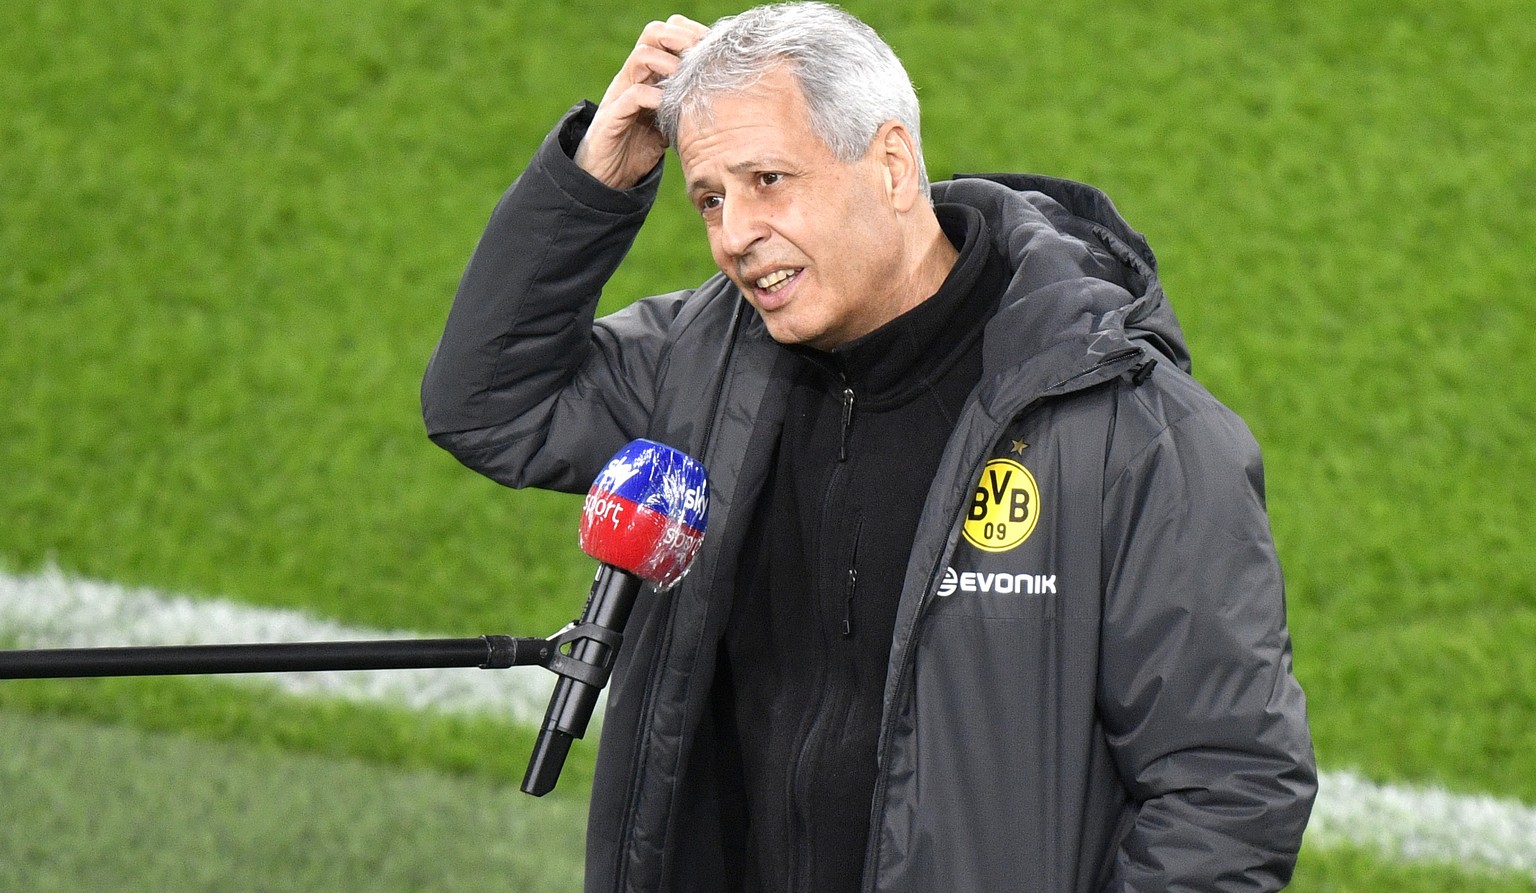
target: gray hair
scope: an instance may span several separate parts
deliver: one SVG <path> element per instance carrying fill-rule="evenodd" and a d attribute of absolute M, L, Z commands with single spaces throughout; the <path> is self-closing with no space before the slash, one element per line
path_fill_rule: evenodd
<path fill-rule="evenodd" d="M 838 7 L 823 2 L 794 2 L 761 6 L 717 20 L 698 44 L 684 53 L 678 70 L 663 85 L 663 95 L 657 115 L 658 125 L 671 144 L 675 145 L 684 116 L 709 116 L 712 97 L 747 90 L 777 65 L 788 63 L 802 89 L 813 129 L 837 159 L 850 163 L 863 157 L 882 124 L 896 119 L 912 134 L 923 194 L 928 194 L 929 182 L 922 156 L 919 107 L 912 81 L 894 52 L 872 28 Z"/>

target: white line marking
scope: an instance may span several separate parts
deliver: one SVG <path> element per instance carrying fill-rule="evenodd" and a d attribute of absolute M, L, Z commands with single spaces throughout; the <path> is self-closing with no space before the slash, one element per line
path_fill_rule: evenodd
<path fill-rule="evenodd" d="M 1346 843 L 1375 850 L 1398 860 L 1473 866 L 1536 877 L 1536 809 L 1515 800 L 1487 796 L 1453 794 L 1439 788 L 1375 784 L 1348 770 L 1322 774 L 1319 795 L 1307 832 L 1308 841 L 1323 846 Z"/>
<path fill-rule="evenodd" d="M 10 637 L 21 648 L 59 648 L 365 640 L 420 637 L 424 634 L 351 627 L 296 611 L 255 607 L 222 600 L 185 597 L 70 577 L 52 567 L 36 575 L 20 576 L 0 573 L 0 634 Z M 290 694 L 396 705 L 454 713 L 492 714 L 530 725 L 541 720 L 555 677 L 540 668 L 523 667 L 500 670 L 465 668 L 230 675 L 215 677 L 229 682 L 266 684 Z"/>
<path fill-rule="evenodd" d="M 361 640 L 422 635 L 350 627 L 300 612 L 252 607 L 223 600 L 192 598 L 74 578 L 52 568 L 25 577 L 0 573 L 0 636 L 8 636 L 22 648 L 38 648 Z M 1338 771 L 1322 774 L 1319 797 L 1306 835 L 1310 846 L 1350 844 L 1378 851 L 1389 858 L 1413 862 L 1435 862 L 1536 876 L 1536 808 L 1508 799 L 1453 794 L 1430 787 L 1375 784 L 1352 772 Z M 461 713 L 498 715 L 525 724 L 540 720 L 554 677 L 531 668 L 504 671 L 460 669 L 330 673 L 266 674 L 215 677 L 271 685 L 284 692 Z"/>

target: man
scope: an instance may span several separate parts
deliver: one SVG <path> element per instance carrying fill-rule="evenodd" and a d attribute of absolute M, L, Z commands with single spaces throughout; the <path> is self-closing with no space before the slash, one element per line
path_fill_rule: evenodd
<path fill-rule="evenodd" d="M 630 620 L 609 693 L 588 829 L 587 890 L 892 891 L 1275 890 L 1288 881 L 1316 785 L 1303 696 L 1292 674 L 1280 575 L 1266 521 L 1257 448 L 1243 424 L 1188 376 L 1188 357 L 1147 246 L 1097 190 L 1056 179 L 1015 176 L 927 184 L 914 91 L 894 54 L 868 27 L 829 5 L 800 3 L 757 8 L 707 27 L 678 16 L 649 26 L 599 104 L 573 108 L 498 205 L 467 269 L 423 388 L 429 433 L 469 466 L 507 484 L 583 492 L 611 453 L 633 437 L 653 437 L 702 459 L 712 475 L 711 529 L 691 575 L 669 593 L 644 592 Z M 691 290 L 647 298 L 594 323 L 596 299 L 645 219 L 671 144 L 722 274 Z"/>

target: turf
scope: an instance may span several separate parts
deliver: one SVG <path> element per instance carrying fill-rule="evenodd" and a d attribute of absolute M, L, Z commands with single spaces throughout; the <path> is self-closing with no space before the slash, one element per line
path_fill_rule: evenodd
<path fill-rule="evenodd" d="M 578 888 L 584 808 L 573 800 L 536 800 L 513 789 L 440 774 L 96 724 L 0 712 L 0 784 L 11 819 L 0 839 L 0 888 L 42 893 L 100 889 L 186 893 L 193 891 L 338 891 L 572 890 Z"/>
<path fill-rule="evenodd" d="M 0 567 L 23 572 L 54 562 L 73 574 L 302 609 L 357 623 L 458 634 L 550 632 L 578 609 L 592 566 L 573 546 L 577 507 L 571 496 L 508 492 L 461 469 L 423 438 L 416 390 L 458 276 L 491 205 L 563 108 L 600 90 L 653 11 L 605 0 L 558 4 L 341 0 L 312 7 L 262 0 L 214 5 L 162 0 L 121 8 L 63 0 L 0 6 L 0 381 Z M 1196 355 L 1196 374 L 1249 421 L 1266 452 L 1271 512 L 1286 568 L 1297 660 L 1323 765 L 1536 801 L 1536 553 L 1526 545 L 1536 477 L 1536 360 L 1520 341 L 1536 322 L 1536 298 L 1522 264 L 1536 219 L 1536 27 L 1520 0 L 1295 3 L 1035 4 L 925 0 L 900 4 L 848 3 L 892 40 L 921 88 L 931 171 L 1036 170 L 1100 184 L 1151 239 Z M 273 751 L 502 778 L 513 763 L 457 743 L 478 733 L 449 723 L 353 712 L 171 682 L 0 690 L 8 707 L 233 741 L 269 725 L 286 729 Z M 686 286 L 710 272 L 699 226 L 682 203 L 674 167 L 661 205 L 604 302 Z M 1306 852 L 1300 889 L 1401 890 L 1405 876 L 1358 853 Z M 377 722 L 402 743 L 385 749 L 349 745 Z M 713 1 L 679 7 L 705 21 L 729 9 Z M 1445 878 L 1406 870 L 1426 890 Z"/>
<path fill-rule="evenodd" d="M 347 758 L 299 754 L 238 741 L 218 741 L 76 720 L 0 711 L 0 780 L 10 821 L 0 840 L 0 888 L 63 893 L 106 886 L 119 890 L 182 893 L 234 890 L 295 892 L 347 890 L 431 892 L 476 889 L 578 889 L 583 810 L 577 798 L 532 799 L 510 787 L 428 770 L 407 769 Z M 1531 889 L 1529 881 L 1470 872 L 1457 866 L 1394 867 L 1360 851 L 1342 850 L 1301 860 L 1294 889 L 1331 893 L 1380 890 L 1426 893 L 1455 889 L 1502 893 Z"/>
<path fill-rule="evenodd" d="M 321 757 L 363 760 L 383 765 L 426 770 L 515 787 L 522 781 L 537 730 L 490 717 L 454 715 L 348 703 L 328 699 L 286 696 L 267 689 L 179 677 L 16 681 L 0 686 L 0 710 L 129 726 L 151 731 L 182 733 L 274 751 L 304 752 Z M 579 799 L 590 789 L 596 738 L 595 725 L 586 738 L 574 744 L 556 787 L 559 796 Z"/>

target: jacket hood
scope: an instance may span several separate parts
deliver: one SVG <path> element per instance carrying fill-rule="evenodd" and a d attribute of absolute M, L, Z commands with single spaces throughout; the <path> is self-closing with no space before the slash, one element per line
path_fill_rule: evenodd
<path fill-rule="evenodd" d="M 969 204 L 983 213 L 999 251 L 1007 258 L 1013 274 L 985 348 L 987 368 L 997 371 L 1057 349 L 1101 354 L 1130 345 L 1147 347 L 1189 372 L 1190 360 L 1185 338 L 1160 283 L 1155 257 L 1143 235 L 1129 227 L 1105 193 L 1084 184 L 1058 178 L 1019 174 L 960 175 L 953 180 L 933 184 L 933 202 Z M 990 335 L 992 331 L 1009 333 L 1005 343 Z"/>

